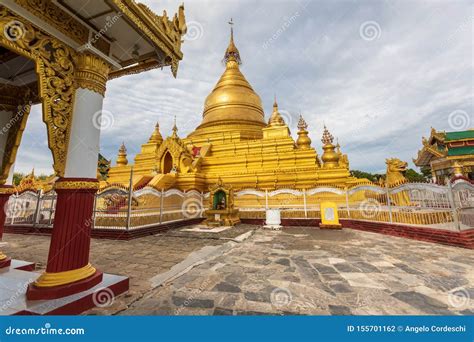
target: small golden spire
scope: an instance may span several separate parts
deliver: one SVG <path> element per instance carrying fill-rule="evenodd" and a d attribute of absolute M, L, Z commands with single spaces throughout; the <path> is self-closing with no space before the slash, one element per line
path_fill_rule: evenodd
<path fill-rule="evenodd" d="M 231 30 L 230 41 L 225 53 L 223 61 L 227 64 L 228 67 L 234 64 L 230 62 L 234 62 L 241 66 L 241 60 L 239 51 L 235 45 L 234 40 L 233 27 L 234 23 L 232 17 L 230 21 L 229 22 L 230 27 L 231 25 Z"/>
<path fill-rule="evenodd" d="M 159 130 L 159 123 L 157 122 L 155 126 L 155 128 L 149 140 L 149 143 L 156 143 L 161 144 L 159 143 L 163 142 L 163 139 Z"/>
<path fill-rule="evenodd" d="M 323 154 L 321 158 L 323 160 L 324 166 L 324 167 L 329 168 L 339 167 L 339 161 L 340 157 L 338 153 L 335 152 L 335 147 L 333 144 L 334 138 L 325 125 L 324 126 L 324 130 L 323 135 L 321 140 L 324 145 L 323 146 L 323 150 L 324 150 Z"/>
<path fill-rule="evenodd" d="M 307 130 L 308 126 L 308 125 L 304 119 L 301 114 L 300 115 L 297 127 L 301 131 Z"/>
<path fill-rule="evenodd" d="M 299 121 L 297 126 L 299 131 L 297 132 L 298 136 L 297 143 L 298 148 L 303 149 L 309 149 L 311 144 L 311 139 L 309 138 L 307 129 L 308 125 L 300 113 Z"/>
<path fill-rule="evenodd" d="M 285 121 L 284 120 L 281 116 L 278 110 L 278 106 L 276 98 L 276 95 L 275 97 L 273 107 L 273 112 L 269 119 L 268 124 L 268 126 L 272 127 L 279 126 L 283 126 L 285 125 Z"/>
<path fill-rule="evenodd" d="M 328 130 L 326 126 L 324 124 L 324 129 L 322 139 L 321 138 L 322 143 L 326 145 L 328 144 L 332 144 L 334 140 L 334 138 Z"/>
<path fill-rule="evenodd" d="M 116 164 L 118 165 L 116 166 L 125 166 L 128 164 L 127 155 L 127 150 L 123 141 L 122 144 L 119 149 L 117 160 Z"/>
<path fill-rule="evenodd" d="M 179 138 L 177 134 L 178 130 L 176 123 L 176 116 L 174 116 L 174 124 L 172 129 L 173 133 L 172 134 L 172 138 L 176 138 L 175 139 Z"/>

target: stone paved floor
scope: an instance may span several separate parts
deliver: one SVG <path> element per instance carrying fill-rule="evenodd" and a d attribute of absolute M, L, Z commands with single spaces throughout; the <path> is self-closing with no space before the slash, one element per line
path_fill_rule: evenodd
<path fill-rule="evenodd" d="M 312 228 L 288 228 L 281 231 L 256 230 L 250 238 L 240 243 L 228 240 L 256 227 L 242 226 L 237 229 L 216 234 L 207 234 L 176 231 L 129 241 L 93 240 L 91 262 L 100 269 L 109 273 L 130 275 L 131 289 L 128 295 L 117 297 L 111 306 L 89 311 L 89 314 L 157 315 L 305 314 L 361 315 L 382 314 L 394 315 L 419 314 L 474 314 L 474 284 L 474 252 L 470 250 L 345 229 L 341 231 L 323 231 Z M 223 245 L 232 244 L 227 252 L 192 269 L 181 276 L 157 288 L 152 288 L 152 278 L 184 260 L 192 252 L 207 246 Z M 3 239 L 11 244 L 6 250 L 11 257 L 38 262 L 45 262 L 49 243 L 49 237 L 6 234 Z"/>

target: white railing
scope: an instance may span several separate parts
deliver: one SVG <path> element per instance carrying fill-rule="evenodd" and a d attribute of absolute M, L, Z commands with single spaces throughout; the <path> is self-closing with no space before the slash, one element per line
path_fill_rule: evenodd
<path fill-rule="evenodd" d="M 319 205 L 323 200 L 331 200 L 338 204 L 340 218 L 396 223 L 409 223 L 440 228 L 465 229 L 474 228 L 474 184 L 460 180 L 446 186 L 427 183 L 405 183 L 393 188 L 383 187 L 376 185 L 360 185 L 350 188 L 340 188 L 324 186 L 307 189 L 246 189 L 235 192 L 235 206 L 240 209 L 242 218 L 263 218 L 265 209 L 276 208 L 281 209 L 283 218 L 320 218 Z M 205 207 L 209 200 L 209 193 L 202 193 L 195 190 L 183 191 L 176 189 L 163 190 L 147 187 L 137 190 L 130 190 L 124 187 L 112 186 L 101 191 L 96 195 L 93 214 L 94 229 L 139 229 L 162 224 L 202 217 Z M 52 227 L 57 197 L 54 192 L 47 193 L 27 191 L 10 197 L 7 207 L 6 225 L 28 225 L 46 227 Z"/>

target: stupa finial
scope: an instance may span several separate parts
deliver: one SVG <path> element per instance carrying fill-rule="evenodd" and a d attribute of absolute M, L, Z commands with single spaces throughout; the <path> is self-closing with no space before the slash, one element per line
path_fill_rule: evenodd
<path fill-rule="evenodd" d="M 298 127 L 299 131 L 303 131 L 307 129 L 308 127 L 308 125 L 301 114 L 300 112 L 300 114 L 297 127 Z"/>
<path fill-rule="evenodd" d="M 308 126 L 300 112 L 300 114 L 297 127 L 298 127 L 298 133 L 297 131 L 298 137 L 296 144 L 297 143 L 298 148 L 303 149 L 309 149 L 311 146 L 311 140 L 308 135 L 308 131 L 307 130 Z"/>
<path fill-rule="evenodd" d="M 326 145 L 327 144 L 332 144 L 334 140 L 334 138 L 328 130 L 326 126 L 327 125 L 324 125 L 324 129 L 322 139 L 321 138 L 322 143 Z"/>
<path fill-rule="evenodd" d="M 178 129 L 176 123 L 176 114 L 174 117 L 174 124 L 172 129 L 173 133 L 172 134 L 172 138 L 178 138 L 177 131 L 178 133 Z"/>
<path fill-rule="evenodd" d="M 268 126 L 274 127 L 275 126 L 283 126 L 285 125 L 285 121 L 284 120 L 281 116 L 278 110 L 278 106 L 276 98 L 276 95 L 275 95 L 273 107 L 273 112 L 269 119 Z"/>
<path fill-rule="evenodd" d="M 124 143 L 123 141 L 119 149 L 117 159 L 117 166 L 124 166 L 128 164 L 127 155 L 127 150 Z"/>
<path fill-rule="evenodd" d="M 224 56 L 224 60 L 223 61 L 227 64 L 227 68 L 228 67 L 232 66 L 232 62 L 237 63 L 237 65 L 241 65 L 241 60 L 239 51 L 235 45 L 234 40 L 234 34 L 233 27 L 234 23 L 232 17 L 231 20 L 228 22 L 231 27 L 230 41 Z"/>
<path fill-rule="evenodd" d="M 150 143 L 160 143 L 164 140 L 163 139 L 160 132 L 159 127 L 159 123 L 157 122 L 155 126 L 155 128 L 149 140 Z"/>

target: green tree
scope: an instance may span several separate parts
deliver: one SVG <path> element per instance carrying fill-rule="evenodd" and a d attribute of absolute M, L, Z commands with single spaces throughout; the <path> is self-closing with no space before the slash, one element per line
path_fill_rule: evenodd
<path fill-rule="evenodd" d="M 384 179 L 385 177 L 384 175 L 378 174 L 373 174 L 368 172 L 357 170 L 351 170 L 351 175 L 357 178 L 364 178 L 368 179 L 373 182 L 378 182 L 379 179 L 382 178 Z"/>
<path fill-rule="evenodd" d="M 18 186 L 20 182 L 24 177 L 26 175 L 22 174 L 24 173 L 14 172 L 13 177 L 13 185 L 14 185 Z"/>
<path fill-rule="evenodd" d="M 405 176 L 409 182 L 425 182 L 427 181 L 427 177 L 424 174 L 420 173 L 419 173 L 413 169 L 409 169 L 405 172 Z"/>

